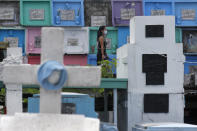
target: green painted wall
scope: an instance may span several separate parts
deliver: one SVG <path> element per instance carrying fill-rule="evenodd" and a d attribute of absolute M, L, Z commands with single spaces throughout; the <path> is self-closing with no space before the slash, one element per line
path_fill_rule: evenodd
<path fill-rule="evenodd" d="M 175 33 L 176 31 L 176 43 L 182 43 L 182 29 L 180 28 L 176 28 Z"/>
<path fill-rule="evenodd" d="M 116 54 L 116 52 L 118 41 L 118 32 L 117 28 L 113 27 L 107 27 L 108 35 L 107 33 L 107 38 L 111 39 L 111 49 L 107 49 L 106 52 L 107 50 L 107 54 Z M 89 45 L 90 43 L 89 50 L 90 52 L 88 53 L 93 54 L 97 54 L 97 32 L 99 28 L 100 27 L 90 27 L 89 30 Z M 92 51 L 92 47 L 96 47 L 94 49 L 94 51 Z"/>
<path fill-rule="evenodd" d="M 49 0 L 40 0 L 42 1 L 34 0 L 21 0 L 20 3 L 20 21 L 22 25 L 27 26 L 50 26 L 51 24 L 51 10 L 50 5 L 51 1 Z M 44 11 L 44 19 L 42 20 L 31 20 L 30 17 L 30 10 L 32 10 L 33 9 L 43 9 Z"/>

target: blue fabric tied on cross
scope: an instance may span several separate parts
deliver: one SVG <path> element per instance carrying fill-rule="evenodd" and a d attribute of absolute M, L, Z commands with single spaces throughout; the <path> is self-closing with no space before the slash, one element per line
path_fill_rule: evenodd
<path fill-rule="evenodd" d="M 48 61 L 41 65 L 41 66 L 38 71 L 37 76 L 37 78 L 39 82 L 42 87 L 48 90 L 56 90 L 61 89 L 67 80 L 67 72 L 65 68 L 64 69 L 64 65 L 61 64 L 56 61 Z M 57 71 L 61 73 L 59 73 L 60 75 L 58 80 L 59 81 L 54 84 L 49 82 L 49 78 L 53 75 L 53 72 Z"/>

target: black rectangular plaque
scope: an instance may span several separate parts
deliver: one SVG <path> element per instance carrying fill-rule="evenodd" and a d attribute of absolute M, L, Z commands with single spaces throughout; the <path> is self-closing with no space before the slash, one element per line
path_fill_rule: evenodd
<path fill-rule="evenodd" d="M 144 94 L 144 113 L 168 113 L 169 111 L 169 94 Z"/>
<path fill-rule="evenodd" d="M 143 54 L 142 59 L 142 68 L 144 69 L 142 69 L 144 73 L 149 72 L 167 72 L 167 55 L 165 54 Z"/>
<path fill-rule="evenodd" d="M 76 112 L 76 105 L 73 103 L 62 103 L 62 109 L 61 110 L 62 114 L 75 114 Z"/>
<path fill-rule="evenodd" d="M 145 28 L 145 34 L 147 38 L 152 37 L 164 37 L 164 25 L 146 25 Z"/>
<path fill-rule="evenodd" d="M 150 72 L 146 73 L 146 85 L 164 85 L 164 73 L 162 72 Z"/>

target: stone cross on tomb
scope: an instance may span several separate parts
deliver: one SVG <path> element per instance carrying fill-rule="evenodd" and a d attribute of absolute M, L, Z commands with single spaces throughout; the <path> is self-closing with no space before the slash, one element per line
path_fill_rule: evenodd
<path fill-rule="evenodd" d="M 63 59 L 64 51 L 63 53 L 64 45 L 64 28 L 48 27 L 43 27 L 41 35 L 41 65 L 17 64 L 9 64 L 4 66 L 3 73 L 3 80 L 4 84 L 9 85 L 41 85 L 40 92 L 40 113 L 50 113 L 61 114 L 61 88 L 66 86 L 73 87 L 99 87 L 101 79 L 101 71 L 100 67 L 76 66 L 63 66 Z"/>

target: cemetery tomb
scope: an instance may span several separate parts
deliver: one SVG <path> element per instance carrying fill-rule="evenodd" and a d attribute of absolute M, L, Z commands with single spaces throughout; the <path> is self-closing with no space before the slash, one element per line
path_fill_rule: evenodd
<path fill-rule="evenodd" d="M 7 42 L 9 43 L 9 47 L 21 47 L 23 52 L 23 55 L 25 55 L 25 30 L 22 28 L 3 28 L 1 29 L 0 30 L 0 41 L 3 42 Z"/>
<path fill-rule="evenodd" d="M 62 108 L 61 113 L 64 114 L 82 114 L 86 116 L 87 117 L 97 118 L 97 113 L 96 113 L 94 108 L 95 106 L 94 102 L 94 98 L 93 98 L 86 94 L 72 93 L 64 93 L 66 92 L 62 93 Z M 40 98 L 37 94 L 32 97 L 29 97 L 28 100 L 28 112 L 31 113 L 39 113 L 39 104 Z"/>
<path fill-rule="evenodd" d="M 87 64 L 87 55 L 64 55 L 64 65 L 77 66 L 86 66 Z M 29 55 L 28 58 L 28 64 L 40 64 L 40 55 Z"/>
<path fill-rule="evenodd" d="M 190 66 L 197 66 L 197 57 L 194 55 L 186 55 L 185 58 L 186 58 L 186 62 L 184 64 L 184 74 L 189 74 L 190 72 Z"/>
<path fill-rule="evenodd" d="M 118 48 L 125 44 L 130 43 L 130 34 L 129 31 L 130 33 L 129 28 L 127 25 L 127 27 L 125 26 L 126 27 L 121 26 L 123 27 L 118 27 Z"/>
<path fill-rule="evenodd" d="M 107 54 L 116 54 L 116 51 L 118 43 L 118 32 L 117 28 L 113 27 L 107 27 L 108 35 L 107 33 L 106 39 L 107 45 L 106 50 Z M 99 28 L 97 27 L 89 27 L 89 54 L 97 54 L 97 32 Z"/>
<path fill-rule="evenodd" d="M 64 53 L 69 54 L 88 54 L 89 52 L 89 31 L 87 27 L 80 28 L 76 27 L 77 28 L 65 28 L 64 37 L 64 47 L 65 45 L 64 49 Z"/>
<path fill-rule="evenodd" d="M 135 126 L 136 124 L 141 123 L 146 123 L 151 122 L 155 123 L 170 122 L 174 122 L 183 123 L 184 115 L 184 94 L 170 94 L 166 92 L 166 94 L 161 92 L 155 93 L 148 92 L 144 93 L 142 92 L 138 93 L 137 91 L 135 92 L 133 92 L 129 93 L 129 98 L 131 98 L 131 100 L 129 100 L 128 111 L 128 115 L 133 116 L 135 117 L 129 118 L 128 116 L 128 123 L 130 123 L 129 128 L 131 128 Z M 130 104 L 135 105 L 137 106 L 132 108 L 129 106 L 132 106 Z M 134 131 L 136 130 L 132 130 L 130 131 Z"/>
<path fill-rule="evenodd" d="M 195 28 L 183 28 L 182 30 L 183 46 L 184 44 L 183 49 L 185 54 L 193 54 L 197 53 L 197 29 Z"/>
<path fill-rule="evenodd" d="M 139 16 L 143 15 L 142 8 L 142 1 L 140 0 L 112 0 L 112 22 L 113 26 L 128 26 L 129 24 L 130 19 L 135 16 Z"/>
<path fill-rule="evenodd" d="M 133 126 L 138 123 L 155 122 L 183 122 L 184 113 L 183 84 L 183 73 L 184 75 L 183 67 L 184 57 L 183 52 L 183 48 L 182 44 L 177 44 L 175 40 L 175 16 L 137 16 L 130 20 L 130 44 L 127 44 L 119 48 L 117 53 L 117 57 L 119 61 L 117 68 L 117 78 L 126 78 L 128 75 L 128 116 L 134 116 L 132 117 L 128 117 L 128 130 L 132 130 Z M 126 69 L 121 68 L 127 68 L 128 74 L 126 73 Z"/>
<path fill-rule="evenodd" d="M 21 85 L 39 85 L 43 88 L 40 88 L 40 113 L 52 113 L 59 114 L 61 111 L 61 88 L 65 86 L 74 87 L 99 87 L 100 85 L 101 76 L 100 67 L 91 67 L 69 66 L 63 67 L 63 58 L 64 52 L 63 54 L 64 28 L 43 27 L 41 33 L 42 31 L 42 36 L 41 65 L 31 65 L 25 64 L 15 65 L 17 64 L 9 65 L 5 65 L 3 71 L 3 81 L 7 88 L 16 85 L 16 86 Z M 18 100 L 18 97 L 14 96 L 13 97 L 12 101 Z M 12 108 L 12 106 L 9 106 L 8 109 Z M 12 99 L 7 99 L 5 100 L 9 101 Z M 69 79 L 66 77 L 69 76 Z M 22 103 L 22 100 L 19 101 Z M 57 45 L 53 44 L 56 43 Z M 17 109 L 14 110 L 17 111 Z"/>
<path fill-rule="evenodd" d="M 3 1 L 1 0 L 0 3 L 0 26 L 14 26 L 19 25 L 19 1 L 17 0 L 7 1 Z"/>
<path fill-rule="evenodd" d="M 64 53 L 67 54 L 87 54 L 89 51 L 89 31 L 87 27 L 68 27 L 64 28 Z M 33 28 L 31 27 L 27 29 L 27 39 L 28 45 L 27 50 L 28 54 L 40 54 L 41 49 L 40 40 L 41 42 L 40 36 L 41 38 L 41 28 Z"/>
<path fill-rule="evenodd" d="M 5 116 L 0 118 L 0 129 L 3 131 L 19 131 L 24 130 L 29 131 L 38 130 L 57 130 L 62 131 L 66 129 L 74 131 L 82 130 L 86 131 L 88 130 L 95 131 L 99 131 L 99 120 L 97 119 L 86 118 L 83 116 L 76 115 L 68 116 L 58 115 L 61 110 L 61 87 L 66 86 L 99 87 L 100 83 L 100 67 L 65 67 L 60 64 L 63 63 L 63 43 L 64 37 L 63 32 L 65 31 L 61 28 L 42 28 L 42 53 L 41 59 L 43 64 L 40 66 L 25 65 L 21 64 L 19 65 L 15 64 L 11 65 L 5 65 L 3 72 L 3 81 L 6 85 L 6 88 L 15 89 L 13 93 L 16 93 L 17 86 L 24 84 L 31 85 L 41 85 L 40 94 L 40 113 L 55 113 L 55 115 L 49 114 L 17 114 L 14 116 Z M 22 104 L 22 95 L 20 96 L 13 95 L 11 100 L 7 91 L 6 97 L 7 103 L 16 102 Z M 15 109 L 8 115 L 12 115 L 16 112 L 20 112 L 18 106 L 16 107 L 10 104 L 7 108 L 8 110 Z M 78 75 L 72 77 L 73 74 L 76 74 L 77 71 Z M 17 94 L 22 93 L 22 89 L 17 93 Z M 58 43 L 58 46 L 54 46 L 54 43 Z M 53 48 L 45 48 L 50 45 Z M 48 126 L 51 123 L 55 123 L 54 125 Z M 46 79 L 46 72 L 49 73 Z M 66 80 L 67 75 L 70 77 Z M 80 76 L 81 73 L 84 76 Z M 76 125 L 71 127 L 70 125 Z M 60 63 L 56 62 L 57 61 L 61 62 Z M 10 91 L 10 95 L 12 94 Z M 81 124 L 79 127 L 79 123 Z M 52 39 L 55 38 L 56 40 Z"/>
<path fill-rule="evenodd" d="M 52 0 L 52 6 L 51 4 L 52 12 L 52 22 L 54 26 L 84 26 L 84 1 L 82 0 Z"/>
<path fill-rule="evenodd" d="M 36 27 L 32 28 L 34 27 L 28 27 L 27 29 L 27 33 L 26 37 L 27 41 L 27 48 L 26 50 L 27 54 L 40 54 L 41 48 L 41 28 Z"/>
<path fill-rule="evenodd" d="M 197 2 L 194 0 L 173 0 L 175 1 L 174 6 L 175 6 L 174 9 L 176 20 L 176 26 L 196 26 L 197 24 L 196 16 L 197 14 Z"/>
<path fill-rule="evenodd" d="M 191 89 L 195 88 L 195 87 L 197 84 L 197 78 L 196 71 L 197 67 L 196 69 L 197 65 L 197 57 L 194 55 L 186 55 L 186 60 L 184 64 L 184 88 L 187 89 Z"/>
<path fill-rule="evenodd" d="M 112 26 L 112 13 L 111 0 L 84 0 L 85 14 L 85 25 L 88 26 Z"/>
<path fill-rule="evenodd" d="M 197 130 L 197 126 L 195 125 L 184 124 L 182 123 L 165 122 L 166 123 L 150 123 L 138 124 L 134 126 L 136 127 L 133 127 L 133 131 L 165 131 L 163 130 L 168 131 L 173 131 L 171 130 L 176 131 L 195 131 Z"/>
<path fill-rule="evenodd" d="M 173 4 L 172 0 L 143 0 L 143 7 L 144 15 L 147 16 L 162 16 L 169 15 L 173 15 Z"/>
<path fill-rule="evenodd" d="M 51 1 L 49 0 L 20 0 L 20 23 L 25 26 L 50 26 L 51 24 L 51 9 L 50 4 L 51 6 Z"/>
<path fill-rule="evenodd" d="M 48 131 L 56 130 L 61 131 L 65 131 L 65 129 L 71 131 L 99 131 L 99 127 L 100 121 L 97 119 L 93 118 L 89 118 L 82 115 L 70 115 L 50 114 L 46 114 L 48 113 L 42 114 L 36 114 L 22 113 L 18 113 L 13 116 L 2 116 L 0 119 L 0 130 L 3 131 Z"/>

